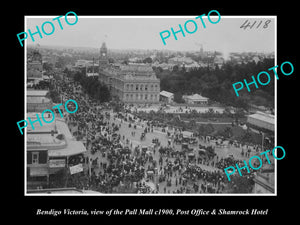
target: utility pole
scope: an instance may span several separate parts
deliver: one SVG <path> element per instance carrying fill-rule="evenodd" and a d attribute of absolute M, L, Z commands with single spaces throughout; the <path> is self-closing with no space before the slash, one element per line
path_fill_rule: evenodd
<path fill-rule="evenodd" d="M 264 133 L 262 131 L 262 152 L 264 149 Z"/>

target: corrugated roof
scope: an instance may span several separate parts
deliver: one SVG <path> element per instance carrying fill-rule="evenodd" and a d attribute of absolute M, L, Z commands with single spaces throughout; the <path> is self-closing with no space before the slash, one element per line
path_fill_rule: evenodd
<path fill-rule="evenodd" d="M 55 118 L 53 122 L 47 124 L 42 122 L 43 126 L 38 123 L 34 123 L 34 131 L 29 124 L 26 131 L 31 133 L 27 135 L 27 149 L 33 148 L 37 148 L 33 146 L 35 141 L 38 147 L 48 148 L 48 156 L 68 156 L 75 155 L 86 152 L 86 149 L 82 142 L 75 140 L 70 131 L 65 121 L 61 118 Z M 51 136 L 51 133 L 45 133 L 55 129 L 55 125 L 59 134 L 64 134 L 65 140 L 61 141 L 55 138 L 58 135 Z M 32 120 L 36 120 L 36 113 L 28 113 L 27 116 L 29 116 Z"/>
<path fill-rule="evenodd" d="M 187 96 L 188 99 L 193 100 L 207 100 L 209 99 L 198 94 L 194 94 L 194 95 Z"/>
<path fill-rule="evenodd" d="M 273 115 L 260 112 L 258 112 L 257 113 L 247 116 L 251 118 L 252 118 L 266 122 L 270 123 L 271 124 L 275 124 L 275 117 Z"/>
<path fill-rule="evenodd" d="M 67 145 L 64 149 L 54 150 L 50 150 L 48 151 L 48 155 L 51 157 L 66 156 L 70 156 L 75 155 L 86 152 L 86 149 L 82 142 L 73 140 L 68 139 L 70 140 L 67 140 Z"/>
<path fill-rule="evenodd" d="M 161 91 L 160 94 L 161 95 L 162 95 L 168 98 L 174 96 L 174 94 L 170 92 L 165 91 Z"/>
<path fill-rule="evenodd" d="M 27 96 L 46 96 L 46 95 L 48 91 L 49 90 L 27 90 Z"/>

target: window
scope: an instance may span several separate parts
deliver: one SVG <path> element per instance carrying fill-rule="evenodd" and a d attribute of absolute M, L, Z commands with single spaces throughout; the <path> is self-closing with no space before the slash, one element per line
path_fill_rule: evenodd
<path fill-rule="evenodd" d="M 145 94 L 145 100 L 147 100 L 148 96 L 149 95 Z"/>
<path fill-rule="evenodd" d="M 148 85 L 145 85 L 145 91 L 149 90 L 148 89 Z"/>
<path fill-rule="evenodd" d="M 132 83 L 131 85 L 131 91 L 135 90 L 134 89 L 134 85 Z"/>
<path fill-rule="evenodd" d="M 150 91 L 153 91 L 153 85 L 150 86 Z"/>
<path fill-rule="evenodd" d="M 38 164 L 39 163 L 39 159 L 38 161 L 39 157 L 39 153 L 37 152 L 32 152 L 32 164 Z"/>
<path fill-rule="evenodd" d="M 140 88 L 141 92 L 143 89 L 143 85 L 141 83 Z"/>
<path fill-rule="evenodd" d="M 137 83 L 136 86 L 136 91 L 138 91 L 139 87 Z"/>
<path fill-rule="evenodd" d="M 126 90 L 129 90 L 129 84 L 126 85 Z"/>

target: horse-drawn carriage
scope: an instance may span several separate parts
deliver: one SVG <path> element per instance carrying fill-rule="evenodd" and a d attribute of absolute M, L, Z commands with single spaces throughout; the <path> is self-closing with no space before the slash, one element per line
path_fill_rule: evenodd
<path fill-rule="evenodd" d="M 188 143 L 186 142 L 182 143 L 182 144 L 181 148 L 182 146 L 182 151 L 186 152 L 190 152 L 193 151 L 193 148 L 190 148 Z"/>
<path fill-rule="evenodd" d="M 131 154 L 131 151 L 128 146 L 126 146 L 120 150 L 120 153 L 123 154 Z"/>
<path fill-rule="evenodd" d="M 215 150 L 212 146 L 204 146 L 200 144 L 199 145 L 198 154 L 201 156 L 205 156 L 209 158 L 209 159 L 214 157 L 216 155 Z"/>
<path fill-rule="evenodd" d="M 147 173 L 147 178 L 151 180 L 155 179 L 154 178 L 154 171 L 152 170 L 148 170 Z"/>

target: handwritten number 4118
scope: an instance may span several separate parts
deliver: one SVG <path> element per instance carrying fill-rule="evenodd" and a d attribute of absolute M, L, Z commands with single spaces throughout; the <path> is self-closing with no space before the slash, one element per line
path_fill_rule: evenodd
<path fill-rule="evenodd" d="M 268 26 L 271 21 L 272 20 L 266 20 L 263 24 L 263 21 L 262 20 L 258 21 L 255 20 L 255 21 L 251 23 L 250 21 L 246 20 L 240 27 L 240 28 L 244 28 L 245 29 L 249 27 L 251 30 L 254 26 L 254 28 L 258 29 L 260 26 L 265 29 L 269 27 Z"/>

